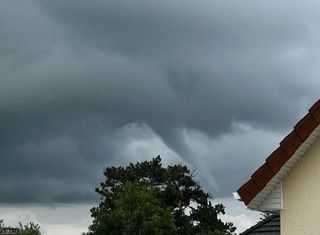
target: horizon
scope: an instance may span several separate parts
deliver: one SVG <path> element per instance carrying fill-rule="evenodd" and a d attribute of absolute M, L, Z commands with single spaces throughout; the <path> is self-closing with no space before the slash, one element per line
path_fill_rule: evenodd
<path fill-rule="evenodd" d="M 91 221 L 89 208 L 98 204 L 99 196 L 94 190 L 103 179 L 103 169 L 109 166 L 123 166 L 160 155 L 165 165 L 179 163 L 197 170 L 197 179 L 206 191 L 225 205 L 227 214 L 222 219 L 236 223 L 238 233 L 251 226 L 259 219 L 260 213 L 247 210 L 244 204 L 234 199 L 232 195 L 249 177 L 307 111 L 312 104 L 319 99 L 318 88 L 320 84 L 318 66 L 320 51 L 318 47 L 320 18 L 317 10 L 320 5 L 318 1 L 280 1 L 172 0 L 159 1 L 141 0 L 123 0 L 93 1 L 75 0 L 66 1 L 30 0 L 21 2 L 2 0 L 0 9 L 1 41 L 0 50 L 2 75 L 0 79 L 0 157 L 2 164 L 0 175 L 0 211 L 6 224 L 13 226 L 19 221 L 26 222 L 31 221 L 40 224 L 43 234 L 67 233 L 73 235 L 88 227 Z"/>

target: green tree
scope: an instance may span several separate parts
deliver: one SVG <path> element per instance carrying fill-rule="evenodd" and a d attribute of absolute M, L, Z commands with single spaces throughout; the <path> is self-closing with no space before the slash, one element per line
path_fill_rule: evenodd
<path fill-rule="evenodd" d="M 0 219 L 0 233 L 2 233 L 4 228 L 3 220 Z"/>
<path fill-rule="evenodd" d="M 136 224 L 140 224 L 134 219 L 137 211 L 144 207 L 138 201 L 146 196 L 149 200 L 149 203 L 158 209 L 154 211 L 149 208 L 148 212 L 149 217 L 155 215 L 155 219 L 161 212 L 166 219 L 164 221 L 155 223 L 156 219 L 151 221 L 149 228 L 159 232 L 155 233 L 149 233 L 144 230 L 139 230 L 141 235 L 146 234 L 181 234 L 186 235 L 207 234 L 232 234 L 236 228 L 230 223 L 225 223 L 218 219 L 218 215 L 224 213 L 224 208 L 222 204 L 212 206 L 210 195 L 203 191 L 199 183 L 194 180 L 194 172 L 191 172 L 186 166 L 178 165 L 170 165 L 164 168 L 162 165 L 160 155 L 150 161 L 145 161 L 140 163 L 132 164 L 126 167 L 107 167 L 104 172 L 105 177 L 105 181 L 101 183 L 100 187 L 96 188 L 96 192 L 100 194 L 101 200 L 99 206 L 92 208 L 91 213 L 94 220 L 92 224 L 89 228 L 89 234 L 112 234 L 108 232 L 111 228 L 118 233 L 113 234 L 128 234 L 127 230 L 122 230 L 124 227 L 132 229 L 132 221 L 136 221 Z M 164 232 L 169 230 L 159 229 L 165 224 L 167 224 L 166 229 L 176 228 L 169 233 Z M 114 219 L 120 214 L 126 220 L 122 220 Z M 169 225 L 170 218 L 173 218 L 174 228 Z M 134 194 L 138 203 L 133 203 L 132 198 Z M 158 211 L 159 205 L 163 208 L 165 208 L 163 212 Z M 127 194 L 130 190 L 136 193 Z"/>
<path fill-rule="evenodd" d="M 18 235 L 41 235 L 40 230 L 40 226 L 31 222 L 25 225 L 21 225 L 23 224 L 19 222 L 19 227 L 6 227 L 3 222 L 3 220 L 0 220 L 0 234 L 6 233 L 4 234 L 6 234 L 11 232 Z"/>
<path fill-rule="evenodd" d="M 40 226 L 37 224 L 35 224 L 31 222 L 27 223 L 29 224 L 23 225 L 21 225 L 23 224 L 19 222 L 19 226 L 18 230 L 17 235 L 41 235 L 40 230 Z"/>
<path fill-rule="evenodd" d="M 114 209 L 111 213 L 107 213 L 104 211 L 98 215 L 97 223 L 96 223 L 91 226 L 91 230 L 95 230 L 95 234 L 106 234 L 133 234 L 131 235 L 150 234 L 158 235 L 167 234 L 175 234 L 176 230 L 170 208 L 164 208 L 157 196 L 160 190 L 141 183 L 133 182 L 135 183 L 128 182 L 116 193 L 115 198 Z"/>

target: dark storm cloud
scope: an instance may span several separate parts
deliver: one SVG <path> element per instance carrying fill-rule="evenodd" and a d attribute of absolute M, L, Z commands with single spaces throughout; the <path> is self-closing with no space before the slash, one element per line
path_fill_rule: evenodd
<path fill-rule="evenodd" d="M 161 106 L 159 110 L 171 108 L 168 113 L 171 119 L 184 125 L 211 132 L 217 132 L 220 128 L 224 130 L 229 126 L 231 118 L 271 125 L 287 123 L 287 117 L 280 114 L 273 116 L 274 112 L 280 113 L 287 106 L 288 115 L 294 114 L 294 108 L 290 107 L 291 100 L 303 97 L 305 93 L 300 91 L 305 89 L 304 82 L 299 81 L 305 73 L 301 73 L 301 63 L 308 67 L 306 57 L 290 58 L 290 53 L 299 53 L 299 49 L 309 50 L 304 43 L 312 42 L 310 33 L 303 20 L 296 15 L 299 5 L 292 8 L 297 11 L 288 10 L 285 4 L 265 5 L 250 3 L 226 3 L 222 1 L 201 1 L 196 4 L 192 1 L 169 1 L 153 2 L 141 1 L 116 1 L 81 3 L 69 1 L 67 5 L 64 1 L 45 1 L 44 12 L 49 14 L 63 29 L 69 43 L 74 49 L 97 50 L 107 55 L 114 54 L 128 59 L 128 63 L 140 61 L 141 65 L 137 70 L 146 72 L 147 76 L 138 80 L 139 75 L 132 74 L 131 80 L 126 80 L 127 84 L 138 84 L 143 87 L 143 91 L 152 90 L 155 96 L 162 94 L 162 100 L 170 93 L 173 97 L 168 97 L 173 104 L 165 102 L 165 107 Z M 162 86 L 155 86 L 154 81 L 160 78 Z M 145 107 L 154 106 L 153 101 Z M 162 124 L 158 120 L 152 125 Z M 298 69 L 293 63 L 300 64 Z M 228 112 L 219 112 L 224 108 Z M 260 106 L 271 106 L 266 109 Z M 141 116 L 146 117 L 145 111 Z M 126 89 L 125 85 L 119 89 Z M 156 121 L 152 117 L 150 122 Z M 128 66 L 121 65 L 124 69 Z"/>
<path fill-rule="evenodd" d="M 199 169 L 202 182 L 217 196 L 228 195 L 242 182 L 279 140 L 279 134 L 289 129 L 307 107 L 317 98 L 318 76 L 318 27 L 320 19 L 311 4 L 277 2 L 225 1 L 147 1 L 143 0 L 79 1 L 27 1 L 17 3 L 3 0 L 0 10 L 0 66 L 2 75 L 0 79 L 0 154 L 2 166 L 0 202 L 70 202 L 93 201 L 94 197 L 93 189 L 99 182 L 102 169 L 106 164 L 123 164 L 140 158 L 137 153 L 154 148 L 157 154 L 170 149 L 186 163 Z M 231 158 L 234 164 L 233 175 L 226 174 Z M 249 127 L 244 129 L 234 128 L 239 123 Z M 151 138 L 158 147 L 149 146 Z M 255 147 L 250 147 L 250 141 L 256 141 Z M 230 142 L 242 142 L 236 146 Z M 132 148 L 141 150 L 132 153 Z M 239 155 L 239 148 L 244 149 Z M 252 133 L 259 135 L 253 138 Z"/>

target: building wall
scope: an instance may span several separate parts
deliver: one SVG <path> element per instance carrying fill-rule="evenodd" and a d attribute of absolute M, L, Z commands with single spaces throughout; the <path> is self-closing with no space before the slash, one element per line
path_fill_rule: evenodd
<path fill-rule="evenodd" d="M 320 140 L 312 146 L 310 148 L 294 167 L 290 170 L 283 180 L 283 208 L 281 211 L 281 235 L 320 235 Z"/>

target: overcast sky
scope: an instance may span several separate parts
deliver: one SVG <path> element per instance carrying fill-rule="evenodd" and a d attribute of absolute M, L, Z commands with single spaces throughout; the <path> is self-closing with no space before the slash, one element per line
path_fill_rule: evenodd
<path fill-rule="evenodd" d="M 93 190 L 103 180 L 102 171 L 106 166 L 121 165 L 149 159 L 160 154 L 165 164 L 180 163 L 196 169 L 198 179 L 206 190 L 229 205 L 240 208 L 242 204 L 234 204 L 231 193 L 237 190 L 272 151 L 312 104 L 319 98 L 320 74 L 320 21 L 318 1 L 180 0 L 89 0 L 28 0 L 22 1 L 2 0 L 0 7 L 0 155 L 1 164 L 0 177 L 0 210 L 9 221 L 23 220 L 18 215 L 23 211 L 43 225 L 48 234 L 54 234 L 76 224 L 82 224 L 84 229 L 90 221 L 89 208 L 98 202 L 99 198 Z M 73 211 L 75 215 L 82 211 L 83 217 L 72 220 L 56 219 L 58 210 Z M 247 216 L 244 221 L 254 218 L 234 208 L 227 208 L 233 216 Z M 80 234 L 78 230 L 68 229 L 69 234 Z"/>

